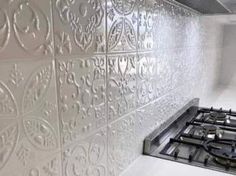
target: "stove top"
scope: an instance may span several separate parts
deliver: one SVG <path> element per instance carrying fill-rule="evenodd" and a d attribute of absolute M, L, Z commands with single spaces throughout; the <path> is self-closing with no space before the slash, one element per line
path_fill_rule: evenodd
<path fill-rule="evenodd" d="M 155 131 L 146 138 L 144 142 L 144 154 L 156 157 L 175 161 L 209 169 L 221 171 L 227 173 L 236 174 L 236 112 L 229 110 L 210 108 L 198 107 L 199 99 L 194 99 L 184 107 L 170 119 L 170 121 L 163 126 Z"/>

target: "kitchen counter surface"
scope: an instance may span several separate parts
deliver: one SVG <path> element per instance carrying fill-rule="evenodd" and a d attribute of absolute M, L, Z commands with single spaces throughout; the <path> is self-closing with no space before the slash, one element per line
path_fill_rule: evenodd
<path fill-rule="evenodd" d="M 232 176 L 234 175 L 224 173 L 202 168 L 179 163 L 162 159 L 146 156 L 141 156 L 120 176 Z"/>
<path fill-rule="evenodd" d="M 204 99 L 200 99 L 200 106 L 209 107 L 213 106 L 214 108 L 218 108 L 223 107 L 221 108 L 228 110 L 226 109 L 231 109 L 234 111 L 236 111 L 236 86 L 232 86 L 228 85 L 230 86 L 219 86 L 213 91 L 212 91 L 211 95 L 210 95 Z"/>

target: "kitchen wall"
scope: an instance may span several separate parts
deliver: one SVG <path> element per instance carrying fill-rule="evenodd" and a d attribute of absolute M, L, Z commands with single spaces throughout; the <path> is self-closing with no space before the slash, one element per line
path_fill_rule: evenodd
<path fill-rule="evenodd" d="M 219 80 L 219 84 L 220 84 L 223 86 L 236 86 L 236 76 L 234 67 L 236 63 L 236 57 L 235 59 L 236 50 L 235 52 L 236 40 L 236 25 L 234 24 L 228 24 L 224 26 L 223 34 L 223 38 L 224 38 L 223 42 L 222 59 L 223 61 L 220 68 Z"/>
<path fill-rule="evenodd" d="M 215 72 L 218 65 L 218 55 L 221 50 L 221 26 L 211 20 L 207 20 L 191 10 L 160 0 L 70 0 L 1 0 L 0 5 L 0 133 L 0 175 L 21 176 L 90 176 L 94 175 L 107 176 L 118 176 L 142 153 L 142 141 L 152 130 L 160 126 L 188 101 L 196 96 L 202 97 L 213 87 Z"/>

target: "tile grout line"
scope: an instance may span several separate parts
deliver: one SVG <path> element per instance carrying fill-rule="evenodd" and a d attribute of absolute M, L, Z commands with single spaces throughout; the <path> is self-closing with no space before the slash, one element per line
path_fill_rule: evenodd
<path fill-rule="evenodd" d="M 52 29 L 53 46 L 53 53 L 54 67 L 56 87 L 56 92 L 57 108 L 57 114 L 59 133 L 59 142 L 60 150 L 59 148 L 60 154 L 60 164 L 59 162 L 60 168 L 61 176 L 65 176 L 63 174 L 63 165 L 62 146 L 62 138 L 61 134 L 62 128 L 60 118 L 60 105 L 59 96 L 60 98 L 59 89 L 59 85 L 58 78 L 57 65 L 58 63 L 56 58 L 55 45 L 56 44 L 55 42 L 54 27 L 55 29 L 54 22 L 54 5 L 53 0 L 50 0 L 51 13 Z"/>
<path fill-rule="evenodd" d="M 109 137 L 108 124 L 109 113 L 108 106 L 108 54 L 107 56 L 108 50 L 108 44 L 107 40 L 108 36 L 107 37 L 108 33 L 107 16 L 107 1 L 109 0 L 104 0 L 105 2 L 105 63 L 106 63 L 105 67 L 106 71 L 105 74 L 106 72 L 105 79 L 105 110 L 106 124 L 105 129 L 106 127 L 106 135 L 107 133 L 106 140 L 106 170 L 107 176 L 109 171 L 108 167 L 109 159 L 108 160 L 109 156 L 109 151 L 108 147 L 109 147 L 108 141 L 109 143 L 109 139 L 108 135 Z"/>

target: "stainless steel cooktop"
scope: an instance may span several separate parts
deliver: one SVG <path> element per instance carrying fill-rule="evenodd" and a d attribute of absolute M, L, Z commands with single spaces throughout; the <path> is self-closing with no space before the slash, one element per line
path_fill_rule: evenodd
<path fill-rule="evenodd" d="M 161 130 L 155 131 L 145 139 L 144 146 L 144 154 L 151 156 L 188 164 L 201 167 L 208 169 L 211 169 L 229 173 L 236 174 L 236 112 L 229 110 L 210 108 L 206 108 L 198 107 L 198 100 L 196 99 L 188 104 L 173 117 L 172 118 L 172 122 L 166 124 Z"/>

